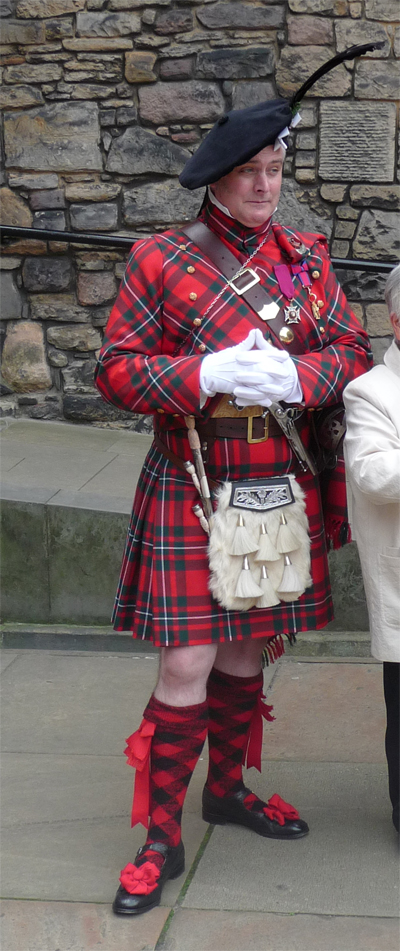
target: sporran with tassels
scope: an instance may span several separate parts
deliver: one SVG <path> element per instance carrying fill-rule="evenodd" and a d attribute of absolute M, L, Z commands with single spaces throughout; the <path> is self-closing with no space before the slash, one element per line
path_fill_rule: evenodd
<path fill-rule="evenodd" d="M 310 572 L 310 540 L 304 493 L 293 475 L 279 477 L 226 483 L 216 491 L 217 506 L 212 521 L 209 544 L 210 592 L 224 609 L 248 611 L 251 607 L 266 608 L 275 606 L 281 601 L 290 602 L 298 599 L 312 583 Z"/>

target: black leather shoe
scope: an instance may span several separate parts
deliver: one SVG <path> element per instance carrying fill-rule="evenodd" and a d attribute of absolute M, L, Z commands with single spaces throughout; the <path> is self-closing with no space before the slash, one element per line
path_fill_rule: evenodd
<path fill-rule="evenodd" d="M 263 836 L 279 839 L 293 839 L 303 837 L 310 831 L 306 822 L 300 819 L 285 819 L 284 825 L 280 825 L 277 820 L 268 818 L 264 811 L 250 811 L 242 802 L 251 791 L 244 787 L 232 796 L 220 798 L 216 796 L 205 786 L 203 792 L 203 819 L 210 824 L 221 824 L 232 823 L 244 826 Z"/>
<path fill-rule="evenodd" d="M 142 847 L 138 851 L 135 861 L 142 856 L 144 852 L 153 851 L 159 853 L 164 856 L 164 862 L 161 868 L 158 882 L 155 888 L 147 894 L 131 894 L 120 884 L 112 906 L 113 913 L 121 915 L 136 915 L 146 912 L 160 904 L 162 889 L 167 880 L 177 878 L 183 873 L 185 865 L 185 853 L 182 841 L 175 848 L 160 842 L 155 842 L 150 845 Z M 146 861 L 151 861 L 150 857 L 146 857 Z"/>

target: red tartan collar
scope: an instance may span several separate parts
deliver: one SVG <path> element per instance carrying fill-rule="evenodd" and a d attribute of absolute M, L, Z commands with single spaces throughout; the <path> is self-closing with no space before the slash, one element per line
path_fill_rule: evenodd
<path fill-rule="evenodd" d="M 253 252 L 271 230 L 271 223 L 272 217 L 257 228 L 251 229 L 246 227 L 236 220 L 228 216 L 207 198 L 205 205 L 199 216 L 200 220 L 234 250 L 236 249 L 240 254 L 248 254 Z"/>

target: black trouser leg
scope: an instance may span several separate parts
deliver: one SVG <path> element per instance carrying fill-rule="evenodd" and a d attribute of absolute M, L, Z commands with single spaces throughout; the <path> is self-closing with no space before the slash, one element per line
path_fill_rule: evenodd
<path fill-rule="evenodd" d="M 400 793 L 400 765 L 399 761 L 400 743 L 400 664 L 393 662 L 383 662 L 383 676 L 384 692 L 387 715 L 387 726 L 385 738 L 385 748 L 388 765 L 389 793 L 393 809 L 393 822 L 397 831 L 400 831 L 399 803 Z"/>

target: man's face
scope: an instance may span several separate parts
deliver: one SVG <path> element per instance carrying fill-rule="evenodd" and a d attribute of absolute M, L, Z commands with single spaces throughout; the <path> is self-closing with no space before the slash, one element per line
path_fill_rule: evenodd
<path fill-rule="evenodd" d="M 284 156 L 284 149 L 280 148 L 274 152 L 274 146 L 267 146 L 245 164 L 238 166 L 211 186 L 214 194 L 220 203 L 226 206 L 233 217 L 247 227 L 256 227 L 262 225 L 274 212 L 278 203 L 281 187 Z"/>
<path fill-rule="evenodd" d="M 392 327 L 396 344 L 400 350 L 400 317 L 394 313 L 390 313 L 390 320 Z"/>

